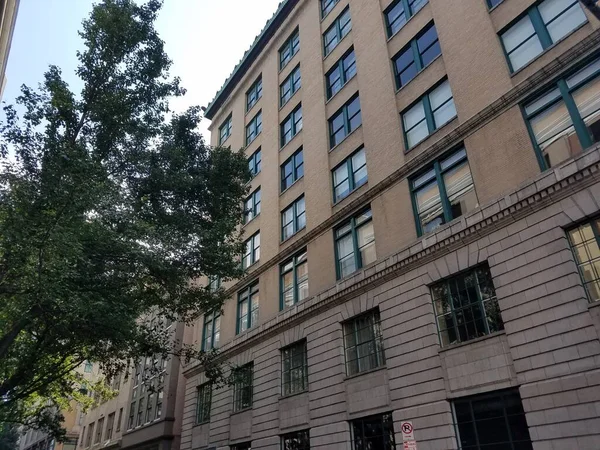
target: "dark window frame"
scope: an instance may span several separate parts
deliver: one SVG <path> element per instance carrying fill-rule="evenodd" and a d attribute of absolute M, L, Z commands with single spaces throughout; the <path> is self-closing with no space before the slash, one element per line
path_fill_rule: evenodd
<path fill-rule="evenodd" d="M 297 27 L 291 34 L 290 36 L 279 49 L 279 71 L 283 70 L 300 50 L 300 44 L 299 27 Z M 289 55 L 284 58 L 285 52 L 289 51 Z"/>
<path fill-rule="evenodd" d="M 485 0 L 487 6 L 490 11 L 492 10 L 502 3 L 505 0 Z"/>
<path fill-rule="evenodd" d="M 221 316 L 219 312 L 215 312 L 211 313 L 204 314 L 201 348 L 203 352 L 218 348 L 220 339 L 220 324 Z M 206 343 L 208 336 L 207 337 L 209 325 L 210 327 L 210 343 L 207 347 Z M 215 335 L 219 336 L 215 340 Z"/>
<path fill-rule="evenodd" d="M 280 183 L 280 192 L 283 193 L 288 189 L 295 183 L 304 176 L 304 166 L 303 147 L 301 146 L 298 150 L 285 161 L 280 167 L 280 172 L 281 176 Z M 291 170 L 290 175 L 286 176 L 286 167 L 291 164 Z M 291 181 L 287 182 L 288 177 Z"/>
<path fill-rule="evenodd" d="M 219 127 L 219 146 L 226 142 L 228 140 L 232 133 L 232 113 L 229 114 L 229 115 L 222 123 Z M 226 135 L 224 138 L 223 133 L 224 129 L 226 131 Z"/>
<path fill-rule="evenodd" d="M 243 225 L 246 225 L 260 215 L 261 209 L 261 188 L 259 185 L 244 201 L 244 208 Z M 251 204 L 251 208 L 247 209 L 247 205 L 250 200 Z"/>
<path fill-rule="evenodd" d="M 301 430 L 281 435 L 281 450 L 310 450 L 310 433 L 308 429 L 304 430 Z"/>
<path fill-rule="evenodd" d="M 307 348 L 307 344 L 306 340 L 301 340 L 285 347 L 281 349 L 281 354 L 282 396 L 287 397 L 308 391 L 308 371 Z M 299 354 L 302 362 L 298 365 L 294 365 L 297 360 Z M 298 388 L 294 387 L 294 383 L 298 383 Z"/>
<path fill-rule="evenodd" d="M 259 262 L 260 258 L 260 242 L 256 245 L 255 241 L 258 239 L 260 241 L 260 230 L 259 230 L 244 242 L 244 253 L 242 256 L 242 268 L 246 269 L 250 267 Z M 246 267 L 244 261 L 246 255 L 250 255 L 250 262 Z M 248 243 L 251 243 L 251 250 L 249 254 L 246 253 L 246 248 Z"/>
<path fill-rule="evenodd" d="M 256 81 L 251 85 L 251 86 L 246 93 L 246 112 L 250 111 L 262 97 L 262 74 L 257 77 Z"/>
<path fill-rule="evenodd" d="M 417 9 L 413 8 L 415 1 L 411 2 L 408 0 L 397 0 L 390 4 L 384 11 L 384 18 L 386 31 L 386 35 L 389 40 L 399 32 L 413 16 L 417 14 L 428 2 L 428 0 L 425 0 Z M 404 23 L 399 26 L 395 31 L 392 28 L 392 23 L 395 23 L 397 21 L 390 22 L 389 14 L 393 11 L 397 5 L 402 4 L 404 17 Z M 402 16 L 401 13 L 398 18 Z"/>
<path fill-rule="evenodd" d="M 348 197 L 356 190 L 368 182 L 368 169 L 364 180 L 356 180 L 355 176 L 358 171 L 364 167 L 367 169 L 366 156 L 366 151 L 363 145 L 361 146 L 335 167 L 331 170 L 332 178 L 333 202 L 336 204 Z M 335 172 L 345 165 L 348 176 L 347 180 L 348 180 L 349 189 L 346 194 L 338 198 L 336 195 L 336 189 L 341 183 L 335 184 Z M 353 168 L 353 158 L 361 152 L 364 153 L 365 164 L 357 168 Z"/>
<path fill-rule="evenodd" d="M 583 265 L 595 265 L 600 259 L 594 257 L 588 250 L 586 244 L 595 241 L 600 251 L 600 216 L 594 216 L 566 230 L 567 237 L 580 278 L 585 291 L 588 302 L 592 305 L 600 302 L 600 291 L 597 299 L 593 299 L 592 295 L 589 290 L 588 285 L 591 284 L 597 285 L 598 292 L 600 290 L 600 272 L 594 268 L 596 274 L 591 281 L 586 281 L 582 268 Z M 581 229 L 589 224 L 593 237 L 586 240 Z M 577 247 L 584 247 L 587 258 L 585 262 L 581 260 L 576 251 Z M 581 239 L 579 243 L 574 241 L 572 235 L 576 230 L 579 234 Z"/>
<path fill-rule="evenodd" d="M 279 92 L 280 98 L 280 109 L 287 104 L 301 87 L 301 77 L 300 64 L 298 64 L 290 73 L 286 79 L 281 83 Z M 285 90 L 285 96 L 283 95 Z M 297 78 L 294 77 L 297 75 Z M 283 97 L 287 96 L 287 98 Z"/>
<path fill-rule="evenodd" d="M 248 158 L 248 164 L 250 173 L 253 178 L 261 172 L 262 159 L 261 150 L 261 146 Z"/>
<path fill-rule="evenodd" d="M 285 292 L 286 294 L 284 276 L 291 272 L 293 277 L 292 286 L 292 305 L 286 307 L 290 307 L 303 300 L 306 298 L 300 299 L 299 290 L 300 284 L 308 281 L 308 263 L 307 252 L 306 248 L 291 257 L 287 259 L 284 263 L 280 264 L 280 311 L 286 310 L 285 299 Z M 305 278 L 300 281 L 298 277 L 298 268 L 304 264 L 307 264 L 307 274 Z M 286 267 L 291 264 L 290 268 Z"/>
<path fill-rule="evenodd" d="M 376 422 L 381 425 L 377 427 L 371 427 L 383 430 L 381 437 L 383 441 L 383 447 L 377 446 L 378 450 L 396 450 L 395 435 L 393 425 L 393 416 L 391 411 L 387 413 L 373 415 L 356 419 L 350 421 L 350 425 L 352 441 L 352 450 L 367 450 L 367 446 L 363 443 L 371 441 L 374 436 L 365 436 L 365 423 L 368 422 L 372 423 Z M 361 432 L 359 436 L 356 435 L 359 428 Z"/>
<path fill-rule="evenodd" d="M 280 150 L 295 138 L 294 137 L 303 129 L 303 124 L 302 103 L 299 103 L 286 117 L 280 125 Z M 286 135 L 285 128 L 287 125 L 289 121 L 290 127 L 290 136 L 288 140 L 286 140 Z"/>
<path fill-rule="evenodd" d="M 206 423 L 210 422 L 211 415 L 212 399 L 212 384 L 209 382 L 201 384 L 197 388 L 197 392 L 196 411 L 195 424 L 197 425 Z"/>
<path fill-rule="evenodd" d="M 355 269 L 354 273 L 362 268 L 363 266 L 362 256 L 360 251 L 361 249 L 358 245 L 358 230 L 370 223 L 373 223 L 372 210 L 370 206 L 347 219 L 334 228 L 334 251 L 336 266 L 336 279 L 339 280 L 342 278 L 342 273 L 340 265 L 341 261 L 340 260 L 338 248 L 338 242 L 350 234 L 352 235 L 353 253 L 355 264 Z M 357 219 L 367 212 L 369 212 L 370 216 L 359 224 L 357 224 Z M 350 230 L 347 231 L 340 235 L 336 234 L 345 227 L 350 224 Z M 343 277 L 351 275 L 349 273 Z M 375 245 L 375 240 L 374 238 L 373 245 Z"/>
<path fill-rule="evenodd" d="M 255 141 L 257 137 L 261 134 L 262 130 L 262 110 L 259 110 L 256 115 L 252 118 L 246 126 L 246 134 L 245 138 L 246 146 L 248 146 Z"/>
<path fill-rule="evenodd" d="M 325 75 L 326 85 L 326 97 L 328 101 L 332 98 L 345 87 L 347 83 L 355 77 L 357 73 L 356 62 L 356 57 L 353 45 L 333 66 Z M 333 86 L 336 86 L 337 80 L 332 84 L 330 78 L 335 72 L 339 72 L 340 76 L 339 75 L 340 84 L 339 88 L 333 93 Z M 345 66 L 347 60 L 352 54 L 354 61 L 346 69 Z M 350 68 L 354 69 L 349 77 L 347 72 L 351 72 Z"/>
<path fill-rule="evenodd" d="M 304 194 L 296 199 L 287 207 L 281 211 L 281 242 L 288 240 L 299 232 L 306 228 L 306 203 Z M 285 223 L 285 214 L 291 209 L 292 211 L 292 221 Z M 286 227 L 292 223 L 292 232 L 289 236 L 285 236 L 284 231 Z M 303 210 L 299 212 L 299 205 L 301 201 L 304 206 Z M 303 226 L 300 222 L 300 217 L 304 215 L 304 223 Z"/>
<path fill-rule="evenodd" d="M 330 150 L 332 150 L 339 145 L 352 133 L 362 125 L 362 107 L 360 103 L 360 97 L 358 91 L 339 109 L 328 119 L 328 126 Z M 337 142 L 335 142 L 335 137 L 338 131 L 333 130 L 333 123 L 341 114 L 343 117 L 343 128 L 345 135 Z M 348 111 L 349 107 L 356 99 L 358 102 L 358 111 L 350 118 Z M 351 129 L 351 120 L 358 116 L 360 114 L 360 123 L 355 128 Z"/>
<path fill-rule="evenodd" d="M 355 316 L 343 322 L 342 323 L 343 339 L 346 376 L 355 376 L 385 367 L 386 362 L 381 325 L 380 309 L 375 308 Z M 358 328 L 360 320 L 368 320 L 368 326 L 372 335 L 370 340 L 365 341 L 361 341 L 361 331 L 367 327 Z M 367 368 L 361 368 L 361 360 L 367 356 L 374 356 L 376 361 L 374 365 L 369 364 Z M 372 348 L 368 355 L 359 356 L 360 352 L 358 347 L 365 346 Z M 354 338 L 354 344 L 349 346 L 346 337 L 352 335 Z M 349 355 L 354 352 L 357 358 L 350 359 Z M 351 368 L 356 361 L 356 371 Z"/>
<path fill-rule="evenodd" d="M 329 14 L 335 7 L 339 2 L 341 0 L 320 0 L 321 12 L 321 19 L 323 19 L 329 15 Z"/>
<path fill-rule="evenodd" d="M 233 398 L 233 411 L 236 412 L 244 411 L 253 407 L 253 392 L 254 370 L 254 363 L 251 362 L 240 367 L 234 369 L 235 375 L 234 375 Z M 248 396 L 248 399 L 243 397 Z"/>
<path fill-rule="evenodd" d="M 338 16 L 327 30 L 323 34 L 323 45 L 324 57 L 326 57 L 333 52 L 333 51 L 340 43 L 350 32 L 352 29 L 352 21 L 349 4 Z M 335 31 L 335 35 L 333 39 L 328 43 L 326 38 L 331 31 Z M 348 21 L 342 26 L 341 21 L 344 17 L 347 12 L 348 14 Z M 348 25 L 347 31 L 343 35 L 343 29 Z"/>
<path fill-rule="evenodd" d="M 252 320 L 253 311 L 257 311 L 257 315 L 260 308 L 260 297 L 259 282 L 257 280 L 238 292 L 237 300 L 236 323 L 236 335 L 237 335 L 250 329 L 256 325 Z M 246 327 L 243 331 L 241 328 L 242 321 L 241 310 L 242 312 L 241 306 L 244 302 L 247 304 Z M 258 294 L 258 307 L 253 310 L 252 305 L 253 300 Z M 258 321 L 258 316 L 256 320 Z"/>

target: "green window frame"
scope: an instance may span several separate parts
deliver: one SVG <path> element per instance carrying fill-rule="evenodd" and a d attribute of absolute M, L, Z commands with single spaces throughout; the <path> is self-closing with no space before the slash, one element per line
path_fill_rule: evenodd
<path fill-rule="evenodd" d="M 388 38 L 392 37 L 402 28 L 403 28 L 407 21 L 428 3 L 428 0 L 395 0 L 384 12 L 386 29 Z"/>
<path fill-rule="evenodd" d="M 296 152 L 281 165 L 281 181 L 280 185 L 281 193 L 285 191 L 304 175 L 303 156 L 303 147 L 300 147 Z"/>
<path fill-rule="evenodd" d="M 243 290 L 238 292 L 237 316 L 236 329 L 236 334 L 239 334 L 251 328 L 256 325 L 258 321 L 260 299 L 258 281 L 251 284 Z"/>
<path fill-rule="evenodd" d="M 326 87 L 327 99 L 329 100 L 347 84 L 356 74 L 356 59 L 354 49 L 352 46 L 336 63 L 326 74 Z"/>
<path fill-rule="evenodd" d="M 392 412 L 382 414 L 351 420 L 352 442 L 352 450 L 369 450 L 373 449 L 382 450 L 395 450 L 396 448 Z"/>
<path fill-rule="evenodd" d="M 246 146 L 250 145 L 262 131 L 262 110 L 260 110 L 251 120 L 246 127 Z"/>
<path fill-rule="evenodd" d="M 521 398 L 518 389 L 510 389 L 456 399 L 451 402 L 456 434 L 459 449 L 485 450 L 491 448 L 513 450 L 533 450 L 529 431 Z"/>
<path fill-rule="evenodd" d="M 306 227 L 306 220 L 305 199 L 303 195 L 297 199 L 289 206 L 281 212 L 281 238 L 283 242 L 288 239 Z"/>
<path fill-rule="evenodd" d="M 379 310 L 374 309 L 343 322 L 344 343 L 346 370 L 346 375 L 351 376 L 376 369 L 385 365 L 385 359 L 383 345 L 383 340 L 381 330 L 381 323 Z"/>
<path fill-rule="evenodd" d="M 352 217 L 334 229 L 336 268 L 336 274 L 338 280 L 351 274 L 376 260 L 375 238 L 374 234 L 371 207 Z"/>
<path fill-rule="evenodd" d="M 368 179 L 366 160 L 365 146 L 361 146 L 360 148 L 343 161 L 336 167 L 332 171 L 333 193 L 334 204 L 349 196 L 355 190 L 366 183 Z"/>
<path fill-rule="evenodd" d="M 307 252 L 304 248 L 302 251 L 280 265 L 280 310 L 286 309 L 307 298 L 309 293 L 308 282 L 308 271 Z"/>
<path fill-rule="evenodd" d="M 320 0 L 321 8 L 321 16 L 323 20 L 329 13 L 330 13 L 340 0 Z"/>
<path fill-rule="evenodd" d="M 252 178 L 256 176 L 261 170 L 261 148 L 259 147 L 248 159 L 248 167 Z"/>
<path fill-rule="evenodd" d="M 452 276 L 431 286 L 431 293 L 441 347 L 462 343 L 503 330 L 504 326 L 491 274 L 487 263 Z"/>
<path fill-rule="evenodd" d="M 535 4 L 499 33 L 500 38 L 510 70 L 514 72 L 524 67 L 546 50 L 573 32 L 588 21 L 579 0 L 542 0 Z"/>
<path fill-rule="evenodd" d="M 250 111 L 255 104 L 259 101 L 262 96 L 262 73 L 252 85 L 246 93 L 246 111 Z"/>
<path fill-rule="evenodd" d="M 567 159 L 584 151 L 591 146 L 600 141 L 600 99 L 595 95 L 600 88 L 600 58 L 590 61 L 586 61 L 583 67 L 579 66 L 573 71 L 554 82 L 550 87 L 523 105 L 522 109 L 541 170 L 546 170 Z"/>
<path fill-rule="evenodd" d="M 408 108 L 401 113 L 403 133 L 406 151 L 408 151 L 423 141 L 440 128 L 454 119 L 457 115 L 452 92 L 448 79 L 443 79 L 419 99 Z"/>
<path fill-rule="evenodd" d="M 502 0 L 486 0 L 486 3 L 487 5 L 490 10 L 494 8 L 504 1 Z"/>
<path fill-rule="evenodd" d="M 220 329 L 221 317 L 219 312 L 214 312 L 212 313 L 208 313 L 204 315 L 204 321 L 202 337 L 202 341 L 201 350 L 205 352 L 219 347 L 220 335 Z"/>
<path fill-rule="evenodd" d="M 282 364 L 282 395 L 287 396 L 306 391 L 308 388 L 308 374 L 307 351 L 306 341 L 304 340 L 286 347 L 281 350 Z"/>
<path fill-rule="evenodd" d="M 208 277 L 208 282 L 207 287 L 209 291 L 213 293 L 217 291 L 221 286 L 221 279 L 219 276 L 215 275 L 211 275 L 209 276 Z"/>
<path fill-rule="evenodd" d="M 93 370 L 93 363 L 92 363 L 89 361 L 85 361 L 84 366 L 84 373 L 91 373 Z"/>
<path fill-rule="evenodd" d="M 219 128 L 219 145 L 221 145 L 231 136 L 232 130 L 232 114 L 230 114 L 224 121 Z"/>
<path fill-rule="evenodd" d="M 409 180 L 411 191 L 411 196 L 418 236 L 432 232 L 440 226 L 465 214 L 478 206 L 478 201 L 465 147 L 461 147 L 437 160 Z"/>
<path fill-rule="evenodd" d="M 300 64 L 298 64 L 280 86 L 280 107 L 283 107 L 293 96 L 301 87 L 301 79 Z"/>
<path fill-rule="evenodd" d="M 245 249 L 242 259 L 242 268 L 245 269 L 251 266 L 259 261 L 260 257 L 260 231 L 259 231 L 245 241 L 244 245 Z"/>
<path fill-rule="evenodd" d="M 330 149 L 332 149 L 338 145 L 350 134 L 362 124 L 361 106 L 360 103 L 359 94 L 357 93 L 347 101 L 328 121 L 329 127 Z"/>
<path fill-rule="evenodd" d="M 296 28 L 289 38 L 288 38 L 279 51 L 280 71 L 284 69 L 287 65 L 293 58 L 300 48 L 299 28 Z"/>
<path fill-rule="evenodd" d="M 205 383 L 197 387 L 196 421 L 195 424 L 202 424 L 210 422 L 211 411 L 212 401 L 212 383 Z"/>
<path fill-rule="evenodd" d="M 259 215 L 261 211 L 261 188 L 259 187 L 248 196 L 244 202 L 244 210 L 243 225 L 247 224 Z"/>
<path fill-rule="evenodd" d="M 236 412 L 251 408 L 253 404 L 253 363 L 249 363 L 241 367 L 234 369 L 234 382 L 233 391 L 234 405 L 233 410 Z"/>
<path fill-rule="evenodd" d="M 392 58 L 394 73 L 396 84 L 396 88 L 400 89 L 413 79 L 425 68 L 441 55 L 441 49 L 434 22 L 430 22 L 427 26 L 422 29 L 417 36 L 416 36 Z"/>
<path fill-rule="evenodd" d="M 302 109 L 302 105 L 300 102 L 289 115 L 283 121 L 280 126 L 280 144 L 282 148 L 288 143 L 301 131 L 303 126 Z"/>
<path fill-rule="evenodd" d="M 348 5 L 335 20 L 331 26 L 327 29 L 323 35 L 324 57 L 327 57 L 337 46 L 341 41 L 352 29 L 350 10 Z"/>
<path fill-rule="evenodd" d="M 595 218 L 567 231 L 569 241 L 588 300 L 591 303 L 600 302 L 600 218 Z"/>

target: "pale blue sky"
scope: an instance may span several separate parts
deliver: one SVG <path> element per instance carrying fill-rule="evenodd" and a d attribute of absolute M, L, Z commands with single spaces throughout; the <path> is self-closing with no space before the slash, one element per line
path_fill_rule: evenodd
<path fill-rule="evenodd" d="M 174 63 L 171 70 L 172 74 L 181 77 L 183 86 L 188 90 L 186 97 L 171 103 L 175 110 L 182 110 L 191 105 L 207 105 L 268 20 L 277 8 L 280 0 L 164 0 L 164 6 L 156 25 L 165 44 L 167 52 Z M 88 15 L 94 0 L 21 0 L 7 68 L 7 83 L 3 98 L 5 102 L 12 103 L 18 94 L 21 85 L 37 86 L 49 64 L 55 64 L 62 68 L 65 79 L 74 87 L 78 86 L 74 73 L 77 63 L 75 52 L 82 45 L 77 32 L 83 19 Z M 205 135 L 207 123 L 203 123 L 201 129 Z"/>

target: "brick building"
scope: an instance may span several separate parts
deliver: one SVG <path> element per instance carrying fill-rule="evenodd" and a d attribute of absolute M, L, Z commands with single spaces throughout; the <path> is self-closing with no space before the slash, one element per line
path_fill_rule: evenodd
<path fill-rule="evenodd" d="M 248 276 L 223 286 L 231 295 L 221 314 L 209 314 L 188 331 L 187 339 L 205 350 L 218 346 L 224 358 L 237 366 L 240 374 L 235 387 L 217 389 L 207 384 L 200 365 L 185 366 L 185 397 L 181 435 L 181 449 L 403 449 L 402 421 L 412 421 L 417 449 L 600 449 L 600 147 L 600 24 L 576 0 L 285 0 L 205 111 L 212 124 L 212 144 L 245 149 L 252 172 L 244 231 L 248 241 L 242 261 Z"/>

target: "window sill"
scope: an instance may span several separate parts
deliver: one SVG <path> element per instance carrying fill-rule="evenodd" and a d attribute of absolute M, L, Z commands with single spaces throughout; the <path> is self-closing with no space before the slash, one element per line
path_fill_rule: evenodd
<path fill-rule="evenodd" d="M 588 306 L 588 309 L 600 308 L 600 300 L 596 300 L 598 301 L 590 302 L 588 300 L 587 308 Z"/>
<path fill-rule="evenodd" d="M 295 232 L 295 233 L 281 241 L 280 244 L 281 245 L 285 244 L 300 233 L 301 233 L 306 230 L 306 226 L 303 227 L 303 228 Z"/>
<path fill-rule="evenodd" d="M 242 225 L 242 228 L 244 228 L 250 224 L 255 221 L 255 219 L 259 218 L 260 217 L 260 213 L 256 215 L 252 218 L 252 219 Z"/>
<path fill-rule="evenodd" d="M 477 338 L 467 341 L 449 345 L 438 349 L 438 353 L 444 353 L 444 352 L 463 347 L 476 343 L 478 343 L 490 339 L 506 334 L 505 330 L 500 330 L 502 331 L 495 332 L 488 335 Z"/>
<path fill-rule="evenodd" d="M 261 260 L 258 260 L 254 262 L 248 266 L 244 268 L 241 269 L 245 271 L 246 271 L 256 266 L 260 261 Z"/>
<path fill-rule="evenodd" d="M 442 57 L 442 53 L 441 53 L 437 56 L 425 66 L 408 82 L 404 85 L 399 88 L 396 89 L 395 94 L 397 95 L 415 80 L 422 74 L 436 61 L 440 58 Z M 395 74 L 394 77 L 395 79 Z M 396 80 L 395 81 L 397 84 Z"/>
<path fill-rule="evenodd" d="M 335 147 L 330 148 L 329 153 L 333 152 L 334 151 L 338 148 L 355 133 L 360 129 L 362 128 L 362 122 L 359 126 L 350 133 L 344 137 L 344 139 L 334 146 Z"/>
<path fill-rule="evenodd" d="M 299 181 L 303 179 L 304 176 L 302 176 L 297 179 L 290 185 L 278 195 L 280 195 L 280 197 L 283 195 L 295 186 Z"/>
<path fill-rule="evenodd" d="M 262 129 L 261 132 L 258 133 L 254 138 L 254 139 L 246 144 L 245 148 L 247 148 L 255 142 L 262 133 Z"/>
<path fill-rule="evenodd" d="M 244 117 L 248 116 L 248 114 L 252 112 L 255 109 L 256 105 L 260 103 L 260 98 L 261 100 L 262 96 L 248 109 L 247 109 L 244 115 Z"/>
<path fill-rule="evenodd" d="M 280 146 L 279 152 L 281 152 L 293 143 L 296 137 L 302 133 L 303 129 L 302 129 L 296 133 L 286 144 L 281 147 Z"/>
<path fill-rule="evenodd" d="M 302 394 L 306 394 L 308 393 L 308 389 L 305 389 L 305 390 L 298 392 L 286 395 L 281 395 L 278 397 L 278 401 L 279 401 L 291 398 L 302 395 Z"/>
<path fill-rule="evenodd" d="M 451 119 L 439 127 L 430 134 L 420 141 L 411 147 L 405 150 L 404 153 L 405 155 L 409 153 L 414 152 L 417 147 L 421 146 L 428 140 L 441 132 L 441 130 L 445 128 L 452 123 L 458 120 L 458 116 L 456 116 Z"/>
<path fill-rule="evenodd" d="M 502 1 L 493 7 L 488 9 L 488 12 L 491 13 L 497 9 L 500 5 L 504 4 L 504 0 L 502 0 Z"/>
<path fill-rule="evenodd" d="M 582 28 L 589 24 L 589 19 L 574 29 L 568 34 L 546 49 L 541 53 L 535 57 L 524 66 L 513 72 L 511 71 L 510 76 L 512 78 L 516 76 L 529 67 L 535 62 L 541 58 L 575 33 Z M 509 61 L 508 57 L 505 52 L 507 63 L 510 64 Z M 499 6 L 503 3 L 501 3 L 496 6 Z M 511 69 L 509 65 L 509 72 Z M 506 27 L 507 29 L 511 27 Z"/>
<path fill-rule="evenodd" d="M 226 142 L 228 141 L 231 136 L 230 134 L 226 139 L 218 144 L 218 147 L 223 147 Z"/>
<path fill-rule="evenodd" d="M 280 67 L 279 70 L 278 74 L 280 75 L 290 64 L 295 58 L 298 53 L 299 53 L 300 49 L 299 49 L 286 64 Z"/>
<path fill-rule="evenodd" d="M 380 371 L 387 370 L 387 368 L 386 364 L 384 364 L 376 368 L 361 372 L 356 374 L 350 375 L 345 376 L 344 381 L 351 380 L 364 375 L 369 374 Z"/>
<path fill-rule="evenodd" d="M 233 416 L 241 414 L 252 410 L 252 406 L 251 406 L 244 408 L 240 410 L 232 412 L 230 415 L 231 416 Z"/>
<path fill-rule="evenodd" d="M 345 36 L 340 39 L 336 45 L 336 46 L 331 49 L 328 54 L 323 56 L 323 61 L 324 61 L 339 47 L 342 43 L 352 32 L 352 27 Z M 324 49 L 323 45 L 320 46 Z"/>
<path fill-rule="evenodd" d="M 330 103 L 339 93 L 343 91 L 344 87 L 346 87 L 356 76 L 356 71 L 355 74 L 342 85 L 338 91 L 329 98 L 327 99 L 325 103 L 326 105 Z"/>
<path fill-rule="evenodd" d="M 210 418 L 209 420 L 199 423 L 195 423 L 193 426 L 193 428 L 201 427 L 201 426 L 210 424 Z"/>
<path fill-rule="evenodd" d="M 279 106 L 279 111 L 280 111 L 294 99 L 295 95 L 301 90 L 301 87 L 297 89 L 287 101 Z"/>

